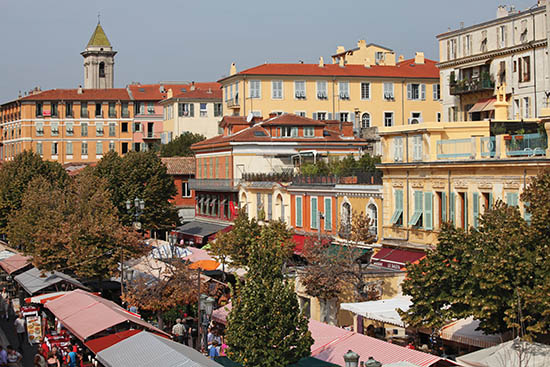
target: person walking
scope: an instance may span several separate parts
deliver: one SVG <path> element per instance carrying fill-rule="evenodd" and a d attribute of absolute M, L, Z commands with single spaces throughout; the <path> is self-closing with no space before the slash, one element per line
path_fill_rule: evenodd
<path fill-rule="evenodd" d="M 9 294 L 6 289 L 5 286 L 2 290 L 1 295 L 1 312 L 5 319 L 7 320 L 9 317 L 9 311 L 10 301 Z"/>
<path fill-rule="evenodd" d="M 47 366 L 50 367 L 61 367 L 61 364 L 59 359 L 57 355 L 52 352 L 49 352 L 48 355 L 47 361 Z"/>
<path fill-rule="evenodd" d="M 178 343 L 182 343 L 183 345 L 184 339 L 184 334 L 186 334 L 186 330 L 185 325 L 183 325 L 180 318 L 178 318 L 177 320 L 176 318 L 176 324 L 173 326 L 172 330 L 172 334 L 174 338 Z"/>
<path fill-rule="evenodd" d="M 7 359 L 8 363 L 7 366 L 12 367 L 22 367 L 21 363 L 22 359 L 22 354 L 15 350 L 16 349 L 12 346 L 10 344 L 7 348 Z"/>
<path fill-rule="evenodd" d="M 23 344 L 25 343 L 26 339 L 26 323 L 22 312 L 20 312 L 17 319 L 14 321 L 14 325 L 16 330 L 18 342 L 19 343 L 18 348 L 22 353 L 23 351 Z"/>
<path fill-rule="evenodd" d="M 34 357 L 34 367 L 47 367 L 46 361 L 44 357 L 40 353 L 36 353 Z"/>
<path fill-rule="evenodd" d="M 70 348 L 67 348 L 67 363 L 68 367 L 77 367 L 78 364 L 77 359 L 77 354 L 74 349 L 76 349 L 72 347 L 68 347 Z"/>
<path fill-rule="evenodd" d="M 0 344 L 0 367 L 6 367 L 8 362 L 7 357 L 7 352 Z"/>

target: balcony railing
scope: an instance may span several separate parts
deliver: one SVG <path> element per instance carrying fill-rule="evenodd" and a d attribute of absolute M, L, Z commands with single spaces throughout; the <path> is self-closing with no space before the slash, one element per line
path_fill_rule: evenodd
<path fill-rule="evenodd" d="M 240 106 L 239 99 L 240 98 L 234 98 L 227 100 L 227 106 L 230 108 L 238 107 Z"/>
<path fill-rule="evenodd" d="M 240 181 L 239 179 L 189 179 L 189 187 L 191 190 L 202 191 L 220 191 L 222 192 L 231 191 L 233 192 L 238 191 L 238 185 Z"/>
<path fill-rule="evenodd" d="M 506 152 L 507 156 L 529 156 L 527 157 L 545 155 L 545 151 L 547 147 L 547 136 L 537 133 L 532 134 L 514 135 L 504 136 L 506 143 Z"/>
<path fill-rule="evenodd" d="M 487 158 L 494 158 L 496 155 L 496 138 L 495 136 L 492 136 L 488 137 L 484 137 L 480 138 L 480 153 L 482 157 Z"/>
<path fill-rule="evenodd" d="M 147 132 L 143 134 L 143 139 L 161 139 L 160 135 L 159 133 L 151 132 Z"/>
<path fill-rule="evenodd" d="M 475 156 L 475 141 L 469 137 L 465 139 L 459 139 L 441 140 L 437 141 L 437 159 L 447 159 L 466 158 L 470 158 Z"/>
<path fill-rule="evenodd" d="M 470 79 L 464 79 L 456 81 L 450 83 L 450 95 L 457 95 L 476 92 L 488 90 L 494 90 L 495 86 L 495 82 L 487 78 L 474 78 Z"/>
<path fill-rule="evenodd" d="M 348 184 L 377 185 L 382 185 L 382 171 L 376 171 L 374 172 L 357 172 L 346 175 L 339 176 L 333 175 L 325 175 L 313 176 L 297 175 L 292 178 L 292 184 L 295 185 L 305 186 L 310 185 L 325 185 Z"/>

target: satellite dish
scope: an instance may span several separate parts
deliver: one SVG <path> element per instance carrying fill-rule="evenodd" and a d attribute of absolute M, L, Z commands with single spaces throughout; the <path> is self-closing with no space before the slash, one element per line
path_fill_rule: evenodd
<path fill-rule="evenodd" d="M 254 116 L 252 112 L 248 112 L 250 113 L 247 116 L 246 121 L 249 123 L 253 120 Z"/>

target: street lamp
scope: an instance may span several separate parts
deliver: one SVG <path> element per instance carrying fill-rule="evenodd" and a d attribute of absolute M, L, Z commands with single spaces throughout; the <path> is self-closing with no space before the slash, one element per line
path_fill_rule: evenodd
<path fill-rule="evenodd" d="M 171 233 L 168 236 L 168 241 L 170 245 L 171 253 L 171 258 L 174 258 L 175 256 L 175 248 L 177 241 L 177 236 Z"/>
<path fill-rule="evenodd" d="M 207 350 L 208 342 L 208 326 L 210 323 L 211 317 L 213 310 L 215 299 L 212 297 L 202 294 L 200 296 L 200 306 L 199 308 L 202 313 L 202 319 L 203 339 L 203 343 L 205 350 Z"/>
<path fill-rule="evenodd" d="M 377 361 L 371 356 L 370 356 L 366 362 L 364 364 L 365 367 L 381 367 L 382 365 L 383 364 Z"/>
<path fill-rule="evenodd" d="M 347 350 L 349 351 L 343 356 L 345 363 L 345 367 L 358 367 L 359 363 L 359 355 L 351 350 Z"/>
<path fill-rule="evenodd" d="M 134 200 L 133 204 L 132 206 L 132 201 L 128 199 L 125 203 L 126 205 L 126 209 L 130 212 L 133 206 L 134 210 L 133 217 L 134 215 L 134 220 L 133 224 L 135 229 L 140 230 L 141 228 L 141 222 L 138 221 L 139 218 L 143 213 L 145 207 L 145 203 L 144 200 L 140 199 L 137 196 Z"/>

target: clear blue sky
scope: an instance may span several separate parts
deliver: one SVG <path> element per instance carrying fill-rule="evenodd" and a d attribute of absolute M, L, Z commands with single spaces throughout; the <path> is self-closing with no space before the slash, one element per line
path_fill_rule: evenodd
<path fill-rule="evenodd" d="M 74 88 L 83 83 L 83 60 L 80 53 L 86 45 L 97 22 L 97 12 L 101 11 L 101 22 L 111 42 L 118 53 L 115 60 L 115 86 L 122 87 L 131 82 L 153 83 L 162 80 L 214 81 L 227 74 L 231 62 L 236 62 L 238 71 L 264 62 L 317 62 L 319 56 L 324 56 L 326 61 L 339 45 L 354 47 L 358 39 L 385 45 L 408 58 L 421 49 L 428 58 L 437 59 L 438 51 L 435 36 L 450 28 L 457 29 L 462 20 L 466 26 L 495 18 L 497 5 L 503 0 L 387 0 L 383 1 L 363 0 L 312 1 L 308 0 L 205 0 L 199 1 L 177 0 L 155 1 L 128 0 L 0 0 L 0 103 L 16 98 L 19 90 L 25 91 L 39 85 L 44 89 L 57 88 Z M 508 4 L 522 10 L 536 4 L 537 0 L 511 0 Z"/>

